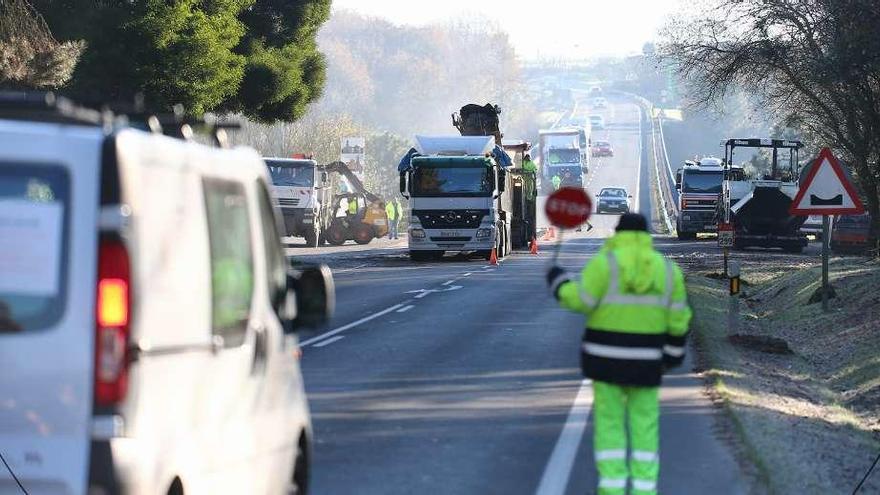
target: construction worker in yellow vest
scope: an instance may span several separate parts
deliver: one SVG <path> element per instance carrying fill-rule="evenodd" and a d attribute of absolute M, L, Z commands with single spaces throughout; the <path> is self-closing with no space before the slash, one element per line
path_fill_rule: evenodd
<path fill-rule="evenodd" d="M 581 349 L 582 372 L 593 384 L 594 458 L 599 476 L 598 495 L 625 495 L 627 484 L 631 481 L 631 495 L 656 495 L 659 470 L 659 388 L 664 370 L 682 363 L 689 323 L 692 314 L 687 302 L 683 275 L 679 267 L 653 248 L 645 218 L 638 214 L 626 214 L 621 217 L 614 236 L 608 239 L 600 250 L 586 265 L 578 278 L 570 278 L 561 267 L 551 267 L 547 277 L 549 286 L 562 307 L 586 315 L 587 321 Z"/>
<path fill-rule="evenodd" d="M 398 228 L 401 212 L 401 207 L 396 197 L 386 202 L 385 209 L 387 217 L 389 221 L 388 239 L 398 239 Z"/>

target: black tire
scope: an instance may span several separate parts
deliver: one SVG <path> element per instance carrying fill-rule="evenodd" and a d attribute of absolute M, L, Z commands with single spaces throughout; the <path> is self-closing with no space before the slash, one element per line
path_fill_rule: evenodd
<path fill-rule="evenodd" d="M 412 261 L 428 261 L 432 259 L 433 251 L 409 251 L 409 256 Z"/>
<path fill-rule="evenodd" d="M 322 246 L 326 244 L 327 242 L 323 232 L 318 235 L 317 244 L 318 246 Z"/>
<path fill-rule="evenodd" d="M 804 246 L 800 244 L 792 244 L 794 245 L 789 245 L 784 247 L 784 250 L 789 253 L 795 254 L 799 254 L 803 252 L 804 248 Z"/>
<path fill-rule="evenodd" d="M 287 495 L 304 495 L 308 493 L 310 474 L 310 462 L 308 452 L 308 447 L 303 436 L 298 443 L 296 455 L 294 462 L 294 470 L 286 491 Z"/>
<path fill-rule="evenodd" d="M 375 237 L 373 228 L 371 226 L 364 224 L 359 224 L 353 228 L 353 237 L 356 243 L 360 245 L 365 245 L 370 243 L 373 239 Z"/>
<path fill-rule="evenodd" d="M 697 236 L 698 235 L 694 232 L 685 232 L 678 230 L 677 232 L 677 236 L 678 240 L 695 240 Z"/>
<path fill-rule="evenodd" d="M 335 246 L 343 245 L 347 239 L 348 235 L 345 225 L 341 222 L 334 222 L 329 228 L 325 234 L 325 237 L 328 243 Z"/>
<path fill-rule="evenodd" d="M 319 234 L 318 236 L 317 230 L 308 230 L 304 235 L 305 241 L 307 247 L 311 247 L 313 248 L 318 246 L 319 238 Z"/>

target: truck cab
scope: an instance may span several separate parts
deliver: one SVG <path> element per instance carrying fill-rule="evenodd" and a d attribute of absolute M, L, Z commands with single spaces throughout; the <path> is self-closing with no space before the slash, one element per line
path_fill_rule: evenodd
<path fill-rule="evenodd" d="M 314 247 L 318 246 L 318 240 L 322 232 L 317 221 L 321 203 L 319 195 L 319 190 L 324 174 L 317 171 L 317 164 L 313 159 L 264 158 L 272 179 L 272 192 L 277 200 L 283 215 L 285 231 L 286 235 L 304 237 L 308 247 Z"/>
<path fill-rule="evenodd" d="M 678 169 L 676 173 L 676 188 L 679 192 L 679 213 L 676 227 L 678 238 L 682 240 L 695 239 L 698 233 L 709 233 L 717 231 L 716 216 L 718 198 L 722 190 L 722 183 L 724 176 L 724 170 L 721 159 L 710 157 L 705 157 L 695 161 L 686 161 L 684 166 Z"/>
<path fill-rule="evenodd" d="M 412 260 L 438 259 L 447 251 L 472 252 L 488 259 L 494 247 L 499 258 L 509 251 L 510 226 L 498 200 L 505 187 L 506 173 L 490 155 L 494 145 L 492 136 L 434 137 L 417 136 L 420 155 L 412 157 L 407 168 L 401 172 L 400 192 L 409 202 L 411 213 L 409 232 L 409 253 Z"/>

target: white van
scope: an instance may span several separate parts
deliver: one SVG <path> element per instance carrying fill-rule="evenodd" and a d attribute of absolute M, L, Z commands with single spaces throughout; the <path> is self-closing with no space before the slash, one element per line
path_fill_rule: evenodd
<path fill-rule="evenodd" d="M 304 493 L 307 482 L 311 429 L 293 328 L 324 321 L 332 309 L 333 286 L 325 266 L 296 274 L 290 271 L 279 238 L 279 217 L 269 194 L 270 180 L 261 157 L 253 150 L 215 148 L 140 130 L 100 125 L 88 115 L 48 96 L 0 94 L 0 364 L 0 453 L 9 469 L 0 464 L 0 493 L 42 494 L 235 494 Z"/>

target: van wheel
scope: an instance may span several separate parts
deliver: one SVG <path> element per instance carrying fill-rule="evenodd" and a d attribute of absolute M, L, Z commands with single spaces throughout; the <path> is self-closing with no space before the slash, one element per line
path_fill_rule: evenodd
<path fill-rule="evenodd" d="M 294 466 L 294 470 L 293 475 L 287 490 L 287 495 L 303 495 L 308 492 L 309 474 L 310 469 L 308 455 L 308 450 L 304 440 L 302 438 L 298 444 Z"/>
<path fill-rule="evenodd" d="M 374 237 L 373 230 L 371 226 L 364 224 L 360 224 L 354 228 L 353 236 L 356 243 L 362 245 L 370 243 Z"/>
<path fill-rule="evenodd" d="M 310 230 L 305 233 L 304 237 L 307 247 L 318 247 L 319 238 L 318 234 L 316 230 Z"/>

